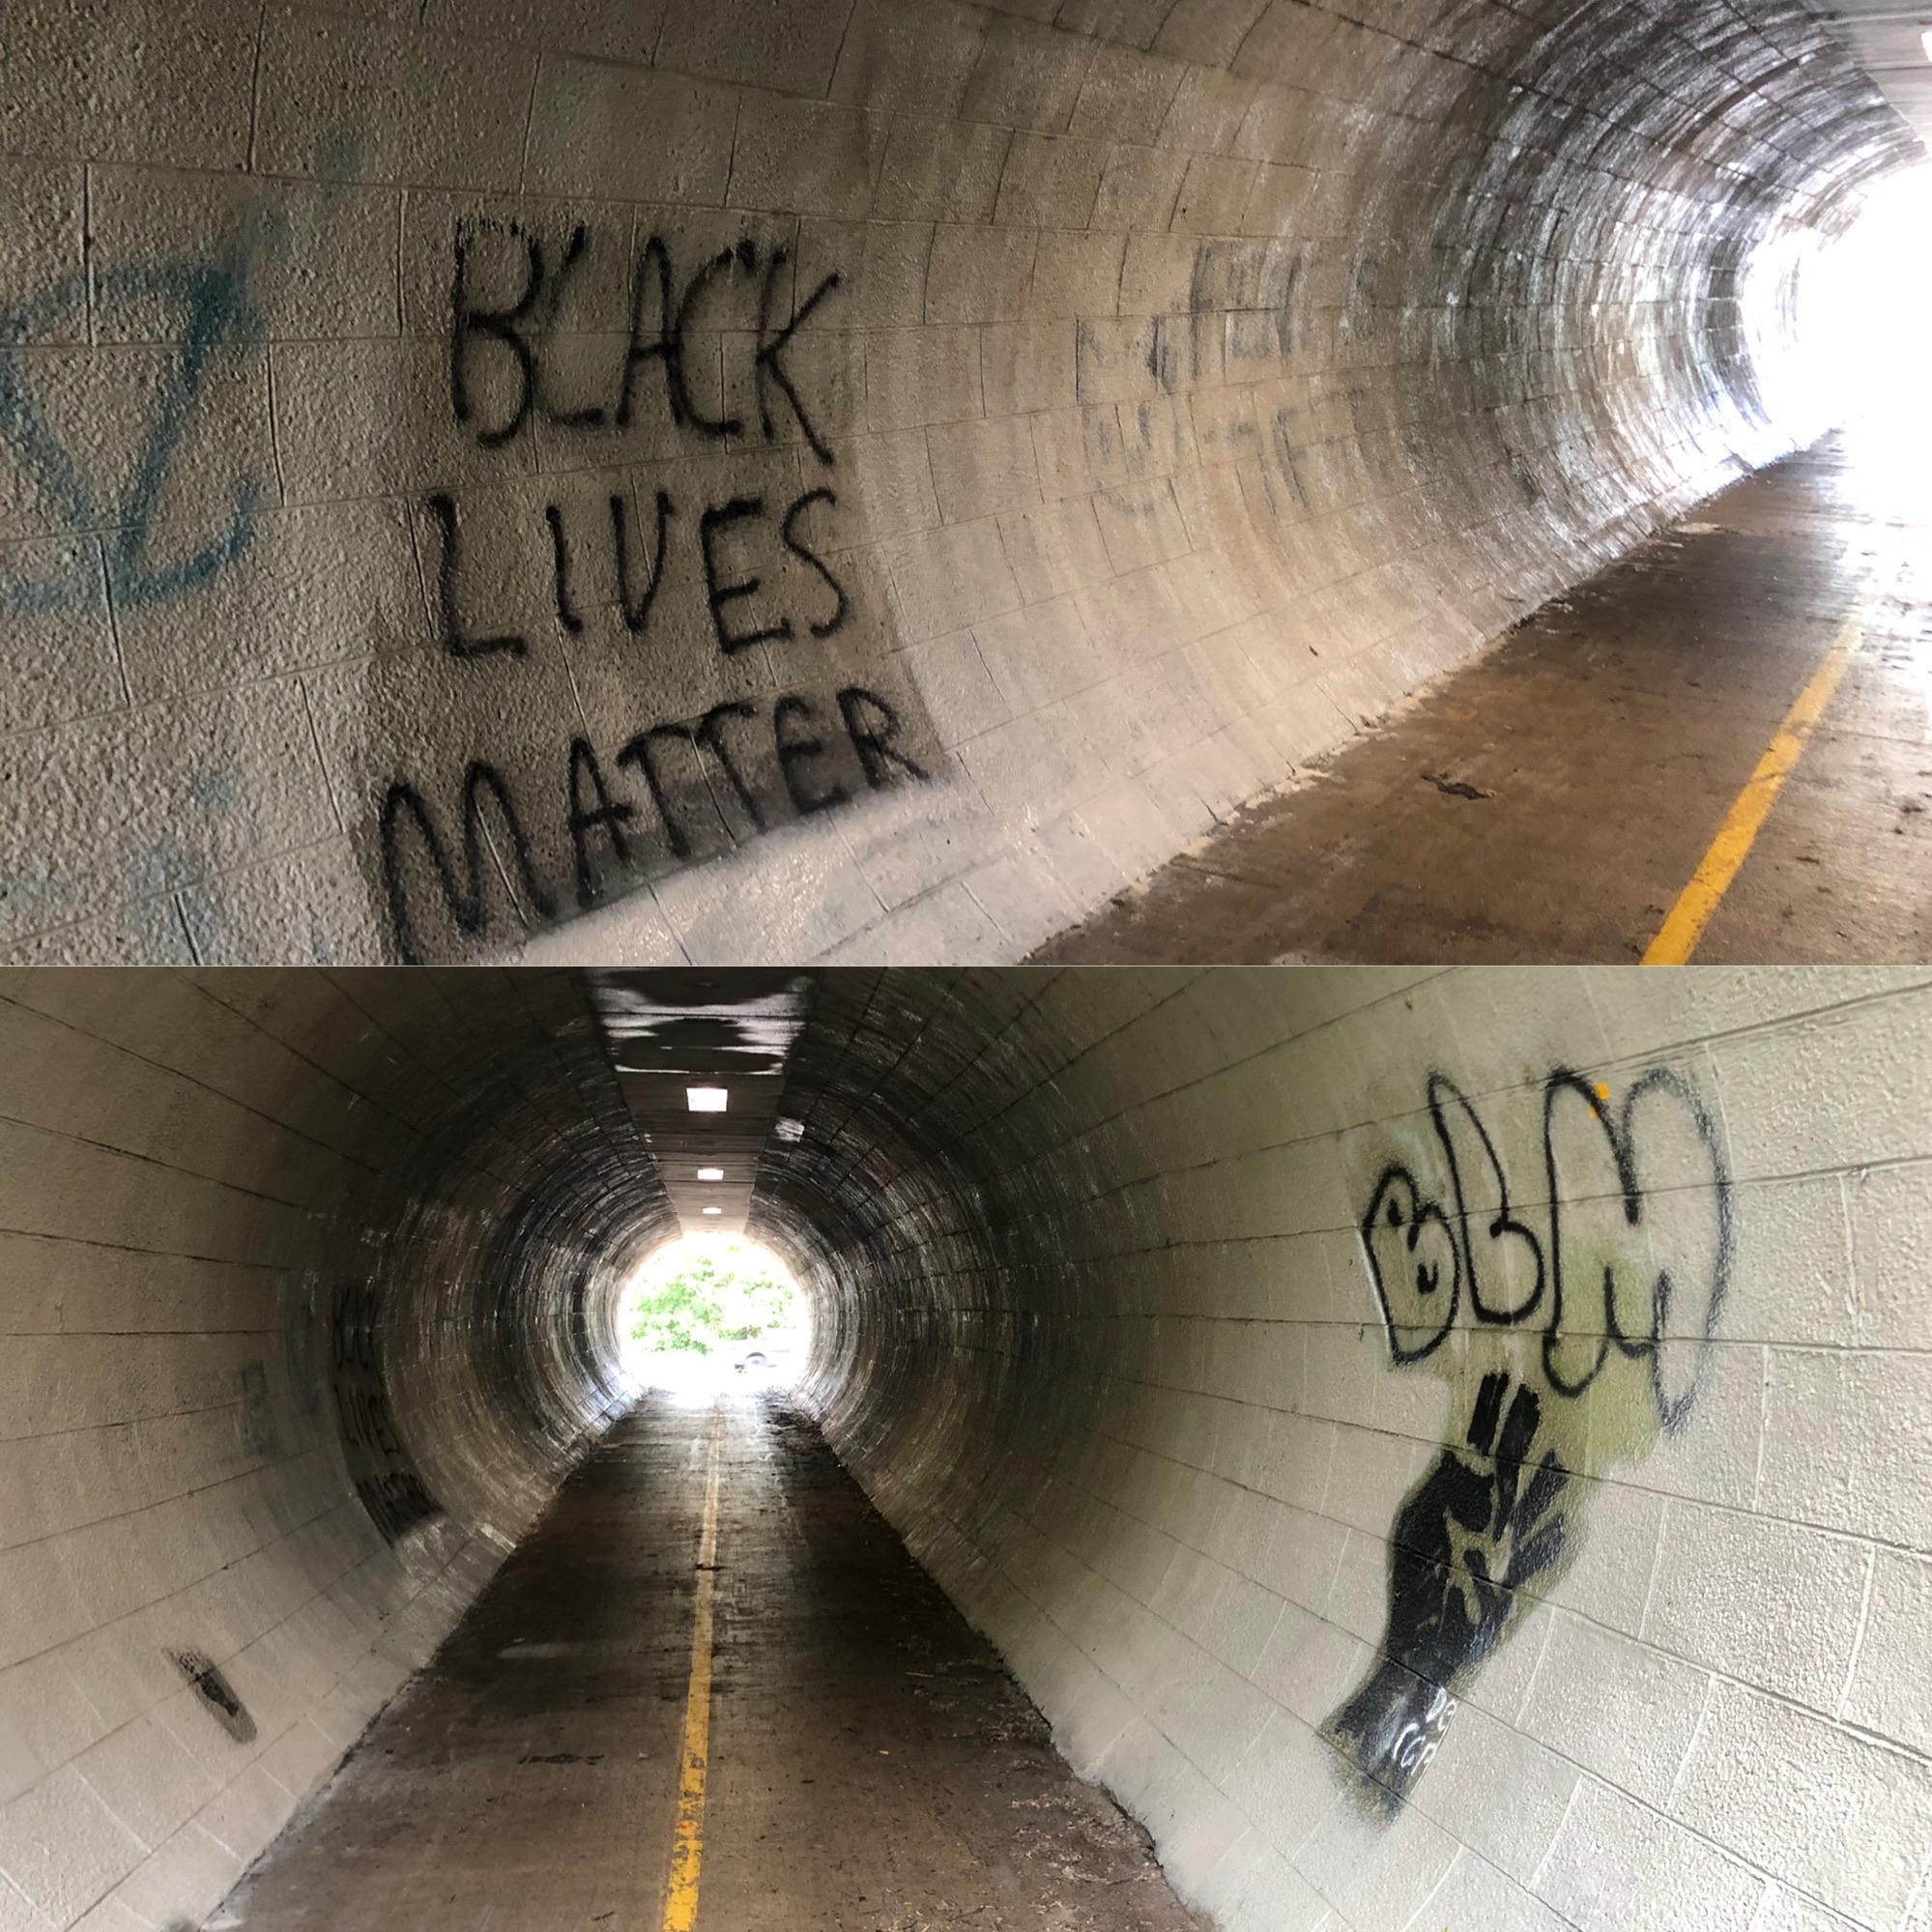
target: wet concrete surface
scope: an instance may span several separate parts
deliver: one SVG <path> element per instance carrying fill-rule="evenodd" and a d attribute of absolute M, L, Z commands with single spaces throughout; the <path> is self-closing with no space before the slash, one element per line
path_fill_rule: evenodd
<path fill-rule="evenodd" d="M 1932 526 L 1918 456 L 1838 435 L 1735 484 L 1616 565 L 1521 623 L 1499 646 L 1318 765 L 1292 791 L 1254 809 L 1033 956 L 1037 962 L 1634 962 L 1642 956 L 1791 706 L 1867 592 L 1876 596 L 1849 669 L 1694 956 L 1697 963 L 1920 962 L 1932 957 Z"/>
<path fill-rule="evenodd" d="M 210 1924 L 274 1932 L 657 1932 L 670 1861 L 709 1433 L 721 1429 L 713 1698 L 698 1932 L 942 1932 L 942 1928 L 1029 1927 L 1063 1932 L 1197 1932 L 1198 1921 L 1176 1902 L 1138 1828 L 1054 1752 L 1044 1720 L 847 1476 L 808 1418 L 777 1394 L 731 1395 L 715 1409 L 650 1396 L 595 1449 L 433 1660 L 377 1721 L 329 1785 L 245 1878 Z"/>

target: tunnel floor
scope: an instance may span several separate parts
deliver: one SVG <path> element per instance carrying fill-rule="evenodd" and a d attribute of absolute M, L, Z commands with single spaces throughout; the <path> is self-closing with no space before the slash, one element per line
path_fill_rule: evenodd
<path fill-rule="evenodd" d="M 712 1441 L 718 1444 L 712 1687 L 695 1925 L 722 1932 L 926 1932 L 942 1927 L 1049 1926 L 1058 1932 L 1179 1932 L 1199 1924 L 1174 1898 L 1139 1830 L 1055 1753 L 1043 1718 L 869 1504 L 803 1414 L 777 1396 L 735 1394 L 707 1408 L 649 1396 L 595 1448 L 430 1663 L 374 1724 L 321 1796 L 274 1843 L 209 1923 L 270 1932 L 560 1932 L 575 1925 L 631 1932 L 663 1925 L 680 1806 L 680 1738 L 693 1664 L 693 1629 Z"/>
<path fill-rule="evenodd" d="M 1518 625 L 1498 648 L 1310 771 L 1309 782 L 1258 807 L 1034 954 L 1038 963 L 1623 961 L 1641 959 L 1695 873 L 1789 711 L 1853 620 L 1846 669 L 1692 955 L 1709 963 L 1896 963 L 1932 957 L 1932 528 L 1918 472 L 1838 435 L 1731 485 L 1663 534 Z"/>

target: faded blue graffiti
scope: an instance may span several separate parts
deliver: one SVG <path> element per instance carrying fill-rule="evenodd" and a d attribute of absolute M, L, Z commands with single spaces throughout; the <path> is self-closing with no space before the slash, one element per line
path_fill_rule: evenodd
<path fill-rule="evenodd" d="M 159 895 L 196 881 L 208 869 L 208 852 L 168 836 L 138 843 L 122 860 L 127 890 L 136 898 Z M 256 850 L 268 835 L 235 770 L 226 766 L 200 771 L 189 782 L 187 794 L 207 819 L 211 840 L 219 821 L 238 820 L 247 848 Z"/>
<path fill-rule="evenodd" d="M 254 537 L 262 486 L 255 476 L 237 477 L 227 530 L 212 542 L 185 557 L 159 561 L 149 556 L 152 518 L 196 407 L 211 357 L 221 347 L 260 341 L 261 321 L 246 293 L 247 250 L 239 248 L 224 263 L 121 268 L 93 277 L 96 309 L 159 301 L 177 305 L 184 318 L 174 356 L 157 389 L 151 421 L 120 501 L 109 505 L 54 432 L 31 385 L 23 345 L 41 332 L 86 309 L 90 282 L 85 274 L 65 279 L 29 303 L 0 314 L 0 438 L 32 476 L 68 529 L 101 533 L 114 601 L 126 609 L 169 601 L 200 587 L 245 553 Z M 84 555 L 69 576 L 34 581 L 0 574 L 0 609 L 28 613 L 96 609 L 106 588 Z"/>

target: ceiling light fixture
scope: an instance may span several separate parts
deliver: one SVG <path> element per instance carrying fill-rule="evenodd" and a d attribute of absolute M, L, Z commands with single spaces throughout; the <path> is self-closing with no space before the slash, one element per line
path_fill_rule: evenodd
<path fill-rule="evenodd" d="M 701 1167 L 696 1171 L 696 1178 L 702 1182 L 721 1182 L 725 1177 L 723 1168 L 715 1167 Z"/>
<path fill-rule="evenodd" d="M 722 1214 L 722 1209 L 714 1205 L 703 1207 L 703 1214 L 708 1216 L 717 1216 Z"/>
<path fill-rule="evenodd" d="M 1921 44 L 1928 60 L 1932 62 L 1932 26 L 1927 26 L 1920 32 Z"/>
<path fill-rule="evenodd" d="M 727 1109 L 728 1094 L 725 1088 L 717 1086 L 691 1086 L 686 1089 L 688 1110 L 695 1112 L 724 1112 Z"/>

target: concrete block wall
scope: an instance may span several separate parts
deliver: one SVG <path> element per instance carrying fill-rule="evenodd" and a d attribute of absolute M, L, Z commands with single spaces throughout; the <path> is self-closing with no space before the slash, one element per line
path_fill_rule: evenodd
<path fill-rule="evenodd" d="M 1172 1880 L 1228 1932 L 1920 1931 L 1932 1921 L 1931 1368 L 1921 1250 L 1932 1214 L 1932 990 L 1920 972 L 1313 971 L 842 975 L 822 988 L 787 1088 L 805 1134 L 761 1175 L 758 1226 L 795 1254 L 820 1297 L 813 1395 L 832 1443 L 942 1585 L 1006 1654 L 1080 1771 L 1105 1780 L 1148 1826 Z"/>
<path fill-rule="evenodd" d="M 616 1092 L 588 1005 L 573 983 L 474 974 L 454 986 L 413 974 L 98 974 L 13 969 L 0 978 L 0 1925 L 12 1932 L 127 1932 L 197 1924 L 466 1607 L 615 1400 L 610 1272 L 660 1225 L 663 1199 Z M 600 1148 L 594 1196 L 583 1180 L 591 1144 Z"/>
<path fill-rule="evenodd" d="M 1792 318 L 1741 301 L 1759 251 L 1798 263 L 1906 145 L 1899 122 L 1798 0 L 1583 7 L 1419 0 L 1363 10 L 1279 0 L 9 0 L 0 176 L 0 954 L 24 962 L 325 962 L 494 957 L 590 911 L 542 946 L 626 960 L 1015 957 L 1719 481 L 1817 426 L 1765 414 Z"/>
<path fill-rule="evenodd" d="M 1919 1250 L 1932 1220 L 1932 985 L 1912 972 L 1360 971 L 824 974 L 793 1049 L 753 1225 L 789 1250 L 819 1300 L 810 1396 L 834 1445 L 924 1563 L 1006 1654 L 1072 1756 L 1143 1818 L 1174 1881 L 1226 1932 L 1593 1932 L 1613 1926 L 1923 1932 L 1932 1910 L 1932 1365 Z M 620 1396 L 613 1318 L 618 1286 L 673 1222 L 579 984 L 567 975 L 13 971 L 0 976 L 0 1927 L 164 1932 L 200 1921 L 463 1609 Z"/>

